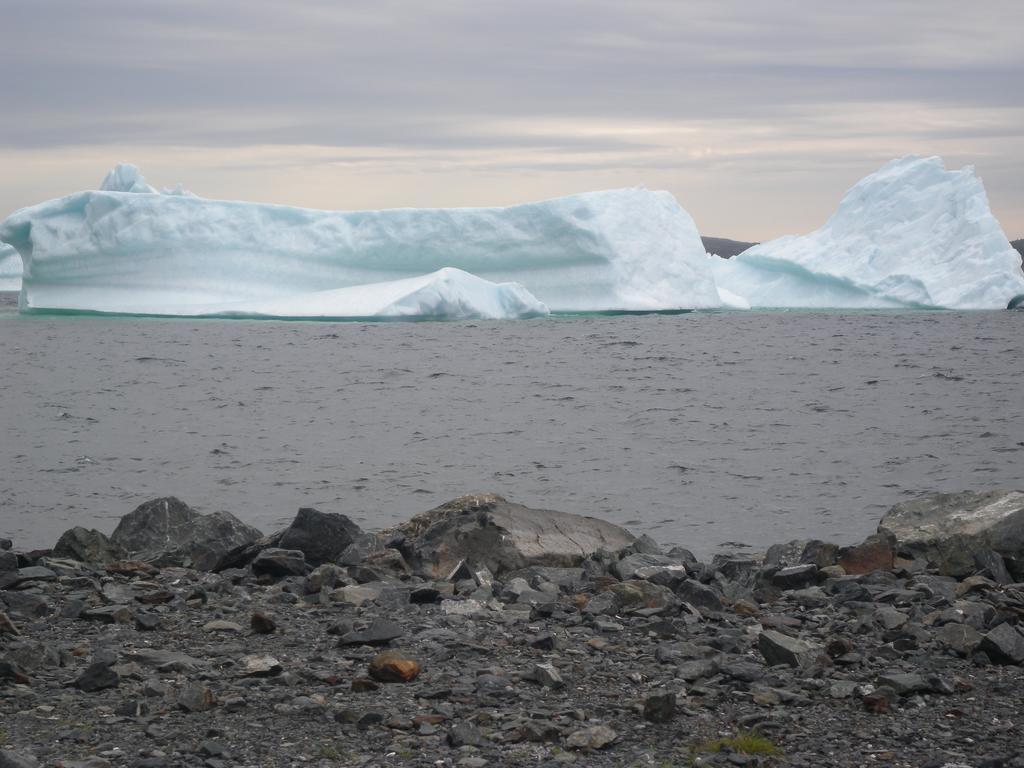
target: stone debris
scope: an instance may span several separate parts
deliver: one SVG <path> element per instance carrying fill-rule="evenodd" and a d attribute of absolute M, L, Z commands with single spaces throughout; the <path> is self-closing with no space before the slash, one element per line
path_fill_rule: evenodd
<path fill-rule="evenodd" d="M 950 540 L 922 545 L 894 526 L 851 548 L 807 539 L 776 545 L 765 555 L 724 553 L 702 563 L 684 548 L 669 549 L 589 518 L 554 515 L 513 505 L 493 495 L 464 497 L 383 534 L 365 534 L 336 516 L 304 509 L 282 533 L 252 538 L 217 556 L 224 568 L 207 570 L 215 545 L 198 546 L 180 502 L 154 500 L 136 518 L 166 523 L 157 537 L 147 533 L 120 554 L 90 532 L 67 534 L 60 552 L 0 549 L 0 766 L 109 766 L 133 768 L 224 768 L 266 765 L 440 766 L 763 766 L 958 765 L 1024 768 L 1020 692 L 1024 687 L 1024 553 L 985 538 L 983 547 L 949 522 Z M 753 734 L 778 752 L 751 755 L 736 747 Z M 1005 494 L 978 506 L 989 521 Z M 971 508 L 961 496 L 952 513 Z"/>

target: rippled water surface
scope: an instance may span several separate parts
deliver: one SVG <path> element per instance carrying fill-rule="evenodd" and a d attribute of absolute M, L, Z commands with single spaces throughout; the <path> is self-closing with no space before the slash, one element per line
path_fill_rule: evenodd
<path fill-rule="evenodd" d="M 368 528 L 384 527 L 467 491 L 491 490 L 528 505 L 600 516 L 705 554 L 730 541 L 756 546 L 810 535 L 849 543 L 872 531 L 885 508 L 920 491 L 1024 486 L 1024 312 L 736 313 L 561 318 L 501 323 L 342 324 L 18 316 L 9 294 L 0 300 L 0 533 L 26 546 L 49 546 L 72 523 L 111 531 L 119 517 L 147 498 L 175 494 L 202 511 L 225 509 L 268 531 L 306 505 L 346 513 Z"/>

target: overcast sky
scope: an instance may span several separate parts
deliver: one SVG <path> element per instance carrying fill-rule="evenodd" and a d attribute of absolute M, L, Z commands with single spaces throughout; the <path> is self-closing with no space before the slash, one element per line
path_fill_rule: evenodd
<path fill-rule="evenodd" d="M 858 0 L 664 0 L 460 0 L 343 2 L 334 0 L 0 0 L 0 216 L 28 204 L 98 184 L 109 167 L 120 161 L 135 162 L 156 187 L 181 183 L 200 195 L 332 208 L 509 204 L 580 191 L 637 185 L 670 190 L 693 215 L 703 234 L 754 240 L 810 230 L 822 224 L 850 184 L 903 153 L 941 154 L 950 168 L 973 163 L 986 184 L 993 209 L 1010 238 L 1024 235 L 1024 4 L 1021 0 Z"/>

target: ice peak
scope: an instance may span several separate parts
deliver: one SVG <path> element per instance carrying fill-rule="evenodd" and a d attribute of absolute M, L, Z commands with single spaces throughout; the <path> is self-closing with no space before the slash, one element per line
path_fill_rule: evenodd
<path fill-rule="evenodd" d="M 100 187 L 100 191 L 138 193 L 156 193 L 155 189 L 146 183 L 145 179 L 137 166 L 127 163 L 119 163 L 106 175 Z"/>

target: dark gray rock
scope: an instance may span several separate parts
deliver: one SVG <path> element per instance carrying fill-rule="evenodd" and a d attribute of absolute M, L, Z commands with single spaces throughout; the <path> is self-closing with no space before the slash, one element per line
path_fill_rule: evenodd
<path fill-rule="evenodd" d="M 11 572 L 17 570 L 19 566 L 19 562 L 16 553 L 8 551 L 0 550 L 0 574 Z"/>
<path fill-rule="evenodd" d="M 942 574 L 963 577 L 976 571 L 975 556 L 991 549 L 1003 556 L 1014 557 L 1024 553 L 1024 492 L 1009 490 L 980 493 L 932 494 L 894 506 L 885 515 L 879 525 L 879 532 L 894 537 L 899 550 L 925 560 Z"/>
<path fill-rule="evenodd" d="M 41 566 L 28 566 L 17 570 L 4 573 L 0 573 L 0 590 L 13 589 L 31 582 L 45 582 L 54 581 L 58 578 L 56 572 L 48 568 Z"/>
<path fill-rule="evenodd" d="M 339 646 L 345 646 L 365 645 L 376 646 L 385 645 L 405 634 L 401 626 L 394 622 L 384 619 L 376 619 L 365 629 L 352 631 L 345 634 L 339 639 Z"/>
<path fill-rule="evenodd" d="M 463 561 L 475 569 L 486 567 L 496 576 L 532 565 L 573 567 L 599 550 L 619 552 L 635 540 L 628 531 L 602 520 L 559 512 L 533 509 L 510 503 L 495 494 L 475 494 L 461 497 L 415 517 L 390 533 L 404 537 L 402 549 L 414 572 L 426 574 L 433 578 L 447 578 Z"/>
<path fill-rule="evenodd" d="M 40 764 L 35 758 L 24 753 L 5 749 L 0 749 L 0 768 L 39 768 Z"/>
<path fill-rule="evenodd" d="M 261 536 L 259 531 L 245 524 L 229 513 L 220 511 L 205 515 L 198 513 L 176 498 L 166 497 L 146 502 L 122 518 L 110 538 L 112 543 L 124 549 L 131 557 L 158 565 L 191 567 L 200 570 L 212 570 L 226 553 L 237 547 L 256 540 Z"/>
<path fill-rule="evenodd" d="M 0 660 L 0 686 L 15 684 L 27 685 L 31 682 L 28 676 L 14 661 Z"/>
<path fill-rule="evenodd" d="M 127 557 L 128 553 L 122 548 L 114 543 L 104 534 L 96 530 L 77 526 L 64 532 L 53 549 L 53 556 L 60 558 L 66 558 L 92 564 L 104 564 Z"/>
<path fill-rule="evenodd" d="M 252 561 L 251 565 L 252 571 L 255 575 L 266 575 L 277 578 L 292 576 L 304 576 L 311 571 L 311 567 L 306 561 L 302 552 L 298 550 L 288 550 L 276 548 L 270 548 L 260 551 Z"/>
<path fill-rule="evenodd" d="M 13 546 L 12 540 L 8 538 L 0 538 L 0 551 L 10 550 Z"/>
<path fill-rule="evenodd" d="M 1014 627 L 1007 623 L 1002 623 L 984 635 L 978 646 L 978 650 L 985 652 L 994 663 L 1001 664 L 1010 664 L 1017 665 L 1024 664 L 1024 636 Z"/>
<path fill-rule="evenodd" d="M 821 647 L 783 634 L 773 630 L 764 630 L 758 637 L 758 649 L 762 654 L 769 666 L 786 665 L 796 668 L 807 664 L 815 660 L 824 651 Z"/>
<path fill-rule="evenodd" d="M 775 573 L 771 579 L 773 585 L 784 590 L 795 590 L 811 586 L 817 582 L 818 570 L 817 566 L 813 564 L 804 564 L 784 567 Z"/>
<path fill-rule="evenodd" d="M 211 689 L 201 684 L 195 683 L 187 683 L 178 690 L 176 700 L 177 706 L 186 712 L 195 713 L 208 711 L 216 707 L 216 699 Z"/>
<path fill-rule="evenodd" d="M 722 611 L 724 607 L 720 596 L 714 589 L 699 582 L 691 579 L 678 584 L 674 591 L 679 599 L 699 609 L 716 613 Z"/>
<path fill-rule="evenodd" d="M 951 623 L 942 626 L 935 633 L 936 640 L 949 649 L 962 656 L 968 656 L 974 652 L 981 642 L 982 636 L 977 630 L 967 624 Z"/>
<path fill-rule="evenodd" d="M 324 513 L 312 508 L 300 508 L 293 522 L 282 532 L 276 547 L 301 551 L 304 555 L 307 562 L 314 566 L 335 561 L 362 533 L 360 527 L 344 515 L 336 513 Z"/>
<path fill-rule="evenodd" d="M 666 556 L 659 554 L 636 553 L 627 555 L 611 565 L 610 570 L 615 577 L 623 581 L 635 578 L 635 574 L 638 569 L 647 566 L 661 566 L 672 565 L 673 561 Z"/>
<path fill-rule="evenodd" d="M 85 692 L 94 692 L 105 689 L 118 687 L 120 683 L 120 676 L 113 670 L 109 664 L 102 662 L 94 662 L 87 667 L 75 681 L 75 686 Z"/>
<path fill-rule="evenodd" d="M 675 692 L 659 691 L 649 694 L 644 700 L 644 717 L 647 721 L 657 723 L 666 723 L 672 720 L 675 715 L 677 706 L 677 696 Z"/>
<path fill-rule="evenodd" d="M 467 722 L 462 722 L 453 726 L 449 731 L 447 735 L 447 743 L 454 748 L 458 748 L 466 746 L 481 747 L 485 746 L 487 742 L 481 731 L 473 725 Z"/>
<path fill-rule="evenodd" d="M 1009 572 L 1003 557 L 996 552 L 990 549 L 985 549 L 974 553 L 973 557 L 976 566 L 980 573 L 986 576 L 996 583 L 1003 585 L 1013 583 L 1014 579 Z"/>
<path fill-rule="evenodd" d="M 881 675 L 876 682 L 880 686 L 886 686 L 894 690 L 898 695 L 905 696 L 914 693 L 931 691 L 931 686 L 923 675 L 918 673 L 909 673 L 891 672 Z"/>

